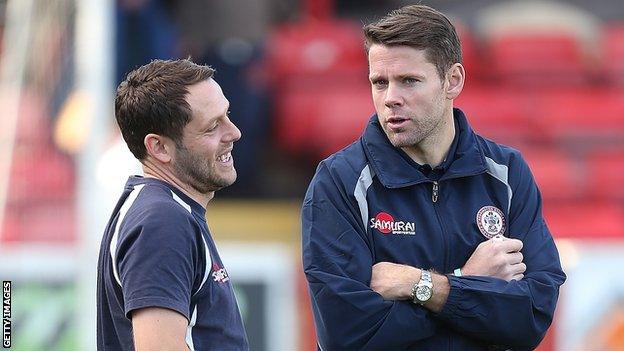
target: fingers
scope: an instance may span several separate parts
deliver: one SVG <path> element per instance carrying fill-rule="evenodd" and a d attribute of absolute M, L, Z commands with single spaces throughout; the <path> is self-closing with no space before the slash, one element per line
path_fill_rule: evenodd
<path fill-rule="evenodd" d="M 505 252 L 519 252 L 523 248 L 523 244 L 521 240 L 508 238 L 504 238 L 506 239 L 498 239 L 496 240 L 500 242 L 500 245 L 504 248 Z"/>
<path fill-rule="evenodd" d="M 509 273 L 508 278 L 510 275 L 512 280 L 515 277 L 521 275 L 524 277 L 523 273 L 525 273 L 526 269 L 526 264 L 522 263 L 520 263 L 509 266 Z M 518 280 L 520 279 L 515 279 Z"/>
<path fill-rule="evenodd" d="M 507 253 L 507 262 L 512 265 L 514 265 L 522 262 L 523 260 L 523 254 L 520 252 L 509 252 L 511 253 Z"/>
<path fill-rule="evenodd" d="M 518 240 L 519 239 L 508 238 L 504 236 L 499 234 L 491 238 L 490 241 L 496 242 L 500 242 L 504 243 L 503 245 L 510 250 L 509 252 L 519 251 L 522 249 L 523 245 L 522 241 Z"/>
<path fill-rule="evenodd" d="M 499 277 L 504 280 L 510 282 L 508 281 L 515 280 L 520 280 L 524 278 L 524 274 L 526 270 L 526 264 L 525 264 L 521 262 L 520 263 L 509 265 L 504 269 L 505 273 L 500 276 Z"/>

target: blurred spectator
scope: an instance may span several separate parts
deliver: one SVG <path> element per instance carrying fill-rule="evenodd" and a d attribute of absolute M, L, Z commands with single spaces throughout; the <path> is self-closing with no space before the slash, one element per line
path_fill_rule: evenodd
<path fill-rule="evenodd" d="M 116 15 L 116 84 L 122 81 L 127 72 L 154 59 L 170 59 L 176 57 L 176 44 L 178 40 L 178 30 L 171 16 L 171 7 L 168 0 L 118 0 Z"/>

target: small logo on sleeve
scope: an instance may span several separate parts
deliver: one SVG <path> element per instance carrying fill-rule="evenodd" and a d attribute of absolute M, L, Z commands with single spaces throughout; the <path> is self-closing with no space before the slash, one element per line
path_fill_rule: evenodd
<path fill-rule="evenodd" d="M 495 236 L 500 234 L 501 235 L 505 233 L 506 225 L 505 218 L 502 211 L 496 207 L 492 206 L 483 206 L 478 212 L 476 216 L 476 220 L 479 230 L 486 238 L 490 239 Z"/>
<path fill-rule="evenodd" d="M 220 268 L 218 264 L 214 262 L 213 267 L 213 271 L 212 276 L 215 282 L 224 283 L 228 281 L 229 277 L 227 272 L 224 268 Z"/>
<path fill-rule="evenodd" d="M 393 216 L 385 212 L 379 212 L 375 217 L 370 219 L 370 227 L 377 230 L 383 234 L 410 235 L 415 235 L 415 222 L 396 221 Z"/>

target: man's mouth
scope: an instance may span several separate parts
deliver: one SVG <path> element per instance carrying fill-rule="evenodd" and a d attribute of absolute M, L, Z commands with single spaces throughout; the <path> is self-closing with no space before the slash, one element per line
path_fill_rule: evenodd
<path fill-rule="evenodd" d="M 231 161 L 232 160 L 232 156 L 230 151 L 229 151 L 226 153 L 221 155 L 216 158 L 217 161 L 223 163 L 227 163 Z"/>
<path fill-rule="evenodd" d="M 390 117 L 386 119 L 386 123 L 388 127 L 394 131 L 395 131 L 402 128 L 406 125 L 409 120 L 410 119 L 399 117 Z"/>

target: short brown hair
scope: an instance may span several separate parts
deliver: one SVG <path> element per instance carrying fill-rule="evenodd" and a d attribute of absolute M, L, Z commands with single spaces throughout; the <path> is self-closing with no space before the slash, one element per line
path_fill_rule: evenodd
<path fill-rule="evenodd" d="M 373 44 L 379 44 L 387 46 L 407 46 L 417 49 L 424 50 L 428 61 L 435 65 L 440 76 L 443 79 L 447 70 L 454 64 L 462 62 L 461 47 L 460 41 L 454 26 L 446 16 L 433 8 L 423 5 L 408 5 L 391 12 L 376 22 L 364 26 L 365 44 L 367 53 Z"/>
<path fill-rule="evenodd" d="M 152 133 L 168 137 L 180 146 L 184 128 L 192 118 L 191 108 L 185 98 L 188 93 L 188 87 L 213 77 L 215 71 L 208 66 L 199 65 L 188 59 L 179 60 L 155 60 L 129 73 L 126 78 L 117 88 L 115 100 L 115 116 L 123 137 L 130 150 L 137 159 L 142 160 L 146 157 L 147 153 L 144 143 L 145 135 Z"/>

